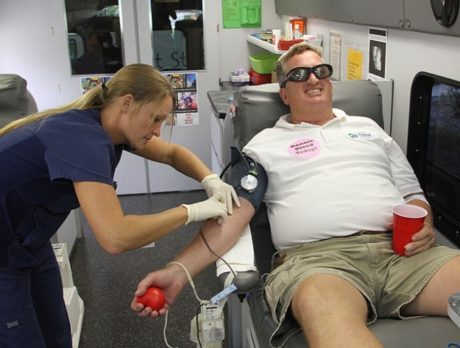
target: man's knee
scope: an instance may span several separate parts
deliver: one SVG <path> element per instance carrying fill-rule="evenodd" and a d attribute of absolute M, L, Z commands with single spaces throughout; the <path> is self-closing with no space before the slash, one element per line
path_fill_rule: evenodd
<path fill-rule="evenodd" d="M 292 311 L 296 320 L 301 320 L 303 315 L 307 315 L 316 320 L 329 318 L 333 315 L 351 315 L 355 314 L 359 318 L 367 319 L 367 303 L 362 294 L 349 282 L 337 276 L 328 274 L 317 274 L 308 277 L 301 283 L 293 295 L 292 304 Z"/>
<path fill-rule="evenodd" d="M 319 274 L 310 276 L 300 283 L 293 296 L 292 303 L 292 309 L 295 316 L 301 315 L 304 313 L 308 313 L 313 314 L 317 311 L 327 310 L 327 307 L 331 304 L 333 297 L 337 295 L 332 288 L 334 281 L 333 276 Z"/>

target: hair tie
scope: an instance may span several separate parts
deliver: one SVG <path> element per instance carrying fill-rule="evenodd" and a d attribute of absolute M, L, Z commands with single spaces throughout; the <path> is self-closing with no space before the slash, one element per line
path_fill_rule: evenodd
<path fill-rule="evenodd" d="M 102 82 L 101 86 L 104 91 L 105 91 L 107 87 L 106 88 L 105 82 Z"/>

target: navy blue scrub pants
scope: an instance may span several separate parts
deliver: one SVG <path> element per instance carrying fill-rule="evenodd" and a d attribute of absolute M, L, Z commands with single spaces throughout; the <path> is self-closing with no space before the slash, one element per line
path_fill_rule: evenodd
<path fill-rule="evenodd" d="M 46 252 L 46 258 L 33 266 L 17 268 L 13 267 L 0 267 L 0 348 L 16 348 L 20 347 L 35 348 L 72 348 L 71 330 L 63 296 L 63 292 L 59 268 L 51 246 L 49 245 Z"/>

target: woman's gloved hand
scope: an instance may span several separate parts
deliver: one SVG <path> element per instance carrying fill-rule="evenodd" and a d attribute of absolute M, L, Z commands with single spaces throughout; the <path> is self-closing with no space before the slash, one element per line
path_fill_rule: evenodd
<path fill-rule="evenodd" d="M 226 205 L 228 214 L 232 214 L 233 210 L 233 201 L 240 208 L 240 203 L 237 195 L 234 189 L 231 185 L 225 183 L 221 180 L 217 174 L 210 174 L 204 178 L 201 183 L 209 198 L 210 197 L 217 193 L 221 194 L 223 198 Z"/>
<path fill-rule="evenodd" d="M 221 194 L 217 193 L 204 201 L 188 205 L 186 203 L 181 205 L 187 209 L 188 217 L 185 226 L 191 222 L 201 221 L 206 220 L 212 218 L 217 218 L 219 225 L 227 214 L 227 206 Z"/>

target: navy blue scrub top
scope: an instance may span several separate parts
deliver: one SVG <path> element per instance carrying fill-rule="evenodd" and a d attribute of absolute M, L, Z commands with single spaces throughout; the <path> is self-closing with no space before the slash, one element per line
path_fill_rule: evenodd
<path fill-rule="evenodd" d="M 12 260 L 24 257 L 16 253 L 18 248 L 32 255 L 48 242 L 72 210 L 80 206 L 73 185 L 73 181 L 93 181 L 114 185 L 113 176 L 123 149 L 122 145 L 114 146 L 109 136 L 102 127 L 99 110 L 89 109 L 87 110 L 72 110 L 62 114 L 48 117 L 43 120 L 26 125 L 0 137 L 0 267 L 11 266 L 18 261 L 27 263 L 26 260 Z"/>

